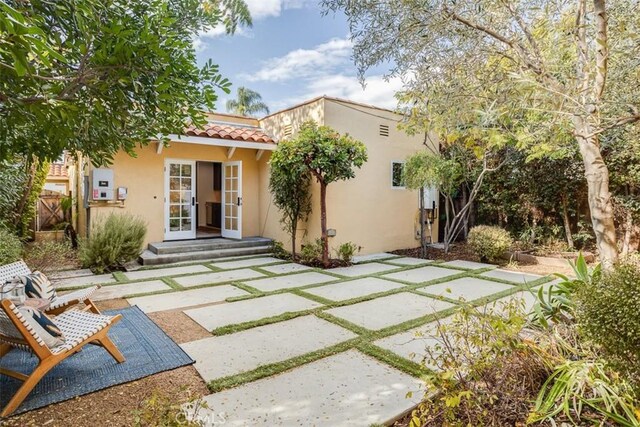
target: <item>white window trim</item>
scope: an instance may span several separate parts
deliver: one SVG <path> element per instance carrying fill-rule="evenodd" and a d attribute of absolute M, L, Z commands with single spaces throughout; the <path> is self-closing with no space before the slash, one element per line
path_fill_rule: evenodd
<path fill-rule="evenodd" d="M 394 186 L 393 183 L 393 172 L 394 164 L 402 164 L 404 170 L 404 165 L 407 163 L 403 160 L 392 160 L 390 164 L 390 177 L 391 189 L 396 190 L 405 190 L 407 186 Z"/>

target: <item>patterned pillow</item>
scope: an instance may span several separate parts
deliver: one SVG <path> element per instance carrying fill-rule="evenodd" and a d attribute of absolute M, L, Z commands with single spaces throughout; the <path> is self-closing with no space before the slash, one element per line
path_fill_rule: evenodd
<path fill-rule="evenodd" d="M 42 273 L 38 271 L 36 271 L 30 274 L 19 276 L 19 278 L 25 286 L 25 293 L 28 298 L 41 298 L 53 301 L 57 296 L 56 291 L 49 279 Z"/>
<path fill-rule="evenodd" d="M 32 307 L 26 306 L 22 306 L 18 308 L 27 321 L 35 331 L 50 349 L 62 344 L 65 342 L 65 338 L 58 327 L 47 315 Z"/>

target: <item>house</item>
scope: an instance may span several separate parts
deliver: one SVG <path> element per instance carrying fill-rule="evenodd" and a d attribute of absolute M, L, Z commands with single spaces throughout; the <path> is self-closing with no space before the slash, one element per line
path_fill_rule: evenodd
<path fill-rule="evenodd" d="M 83 208 L 79 210 L 79 232 L 85 236 L 96 217 L 112 211 L 127 212 L 143 217 L 148 223 L 147 242 L 151 251 L 143 254 L 143 262 L 151 264 L 213 255 L 204 252 L 221 248 L 222 240 L 209 240 L 216 237 L 235 239 L 237 248 L 243 240 L 247 246 L 264 247 L 266 238 L 291 243 L 280 224 L 280 215 L 269 193 L 269 159 L 279 140 L 294 137 L 304 121 L 312 120 L 358 139 L 366 145 L 369 159 L 352 180 L 333 183 L 328 186 L 328 227 L 336 233 L 329 241 L 333 248 L 345 242 L 352 242 L 361 247 L 361 255 L 418 246 L 419 208 L 418 192 L 404 188 L 401 177 L 404 160 L 411 154 L 426 149 L 436 150 L 438 142 L 433 136 L 419 135 L 410 136 L 396 128 L 402 116 L 390 110 L 331 97 L 322 96 L 258 119 L 227 114 L 208 113 L 208 123 L 203 129 L 187 128 L 183 135 L 169 135 L 169 146 L 156 142 L 138 149 L 134 158 L 123 152 L 117 154 L 110 168 L 93 168 L 88 161 L 79 162 L 81 179 L 78 190 Z M 313 183 L 313 211 L 308 221 L 300 225 L 298 241 L 303 243 L 320 237 L 319 186 Z M 437 219 L 430 229 L 435 242 L 437 235 Z M 161 257 L 172 253 L 186 253 L 191 255 Z"/>

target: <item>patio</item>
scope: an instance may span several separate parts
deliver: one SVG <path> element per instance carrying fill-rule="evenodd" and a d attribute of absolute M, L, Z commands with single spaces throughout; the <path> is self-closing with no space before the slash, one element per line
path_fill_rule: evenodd
<path fill-rule="evenodd" d="M 420 375 L 425 369 L 418 363 L 426 345 L 434 344 L 426 337 L 416 339 L 416 332 L 431 330 L 435 321 L 450 316 L 463 299 L 479 305 L 514 296 L 524 298 L 529 307 L 535 301 L 527 290 L 549 282 L 549 277 L 500 270 L 491 265 L 456 261 L 439 263 L 378 253 L 350 267 L 327 270 L 311 269 L 266 256 L 246 257 L 144 269 L 98 277 L 104 284 L 93 299 L 108 307 L 136 305 L 170 335 L 196 363 L 194 368 L 209 388 L 195 392 L 207 402 L 210 413 L 200 412 L 199 417 L 224 416 L 226 425 L 362 425 L 381 424 L 396 418 L 412 408 L 422 397 Z M 60 292 L 86 286 L 95 281 L 87 276 L 60 282 Z M 44 420 L 34 411 L 8 420 Z M 180 387 L 182 378 L 173 376 L 172 387 Z M 75 400 L 90 400 L 93 394 Z"/>

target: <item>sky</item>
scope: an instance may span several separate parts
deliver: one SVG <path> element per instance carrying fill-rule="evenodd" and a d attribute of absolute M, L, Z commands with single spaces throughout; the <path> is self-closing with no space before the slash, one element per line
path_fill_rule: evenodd
<path fill-rule="evenodd" d="M 324 16 L 316 0 L 245 0 L 251 12 L 254 26 L 248 28 L 242 28 L 232 36 L 227 35 L 219 28 L 215 28 L 200 36 L 195 42 L 198 60 L 201 65 L 209 58 L 220 67 L 220 72 L 233 83 L 231 95 L 221 93 L 215 109 L 224 112 L 227 99 L 234 98 L 236 88 L 243 86 L 259 92 L 272 113 L 318 96 L 325 95 L 343 98 L 387 108 L 394 108 L 396 104 L 393 94 L 402 87 L 398 79 L 384 80 L 385 67 L 373 70 L 367 74 L 365 90 L 357 79 L 357 71 L 352 59 L 352 45 L 348 36 L 349 29 L 344 15 L 331 13 Z"/>

